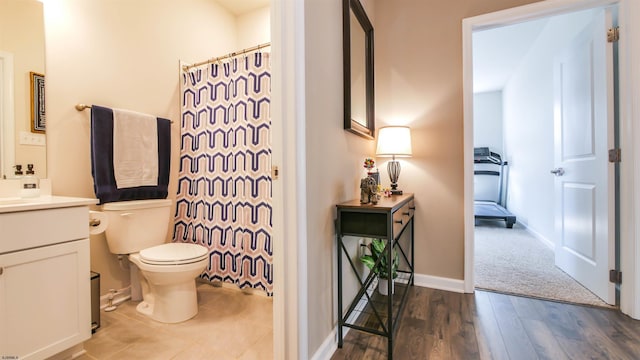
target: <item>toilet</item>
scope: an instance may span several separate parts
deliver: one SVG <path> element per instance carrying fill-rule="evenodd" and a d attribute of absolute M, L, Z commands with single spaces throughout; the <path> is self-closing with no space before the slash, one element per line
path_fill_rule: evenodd
<path fill-rule="evenodd" d="M 137 307 L 137 311 L 157 321 L 165 323 L 176 323 L 188 320 L 197 314 L 198 310 L 195 278 L 203 272 L 208 262 L 208 249 L 202 245 L 181 243 L 165 243 L 170 217 L 171 199 L 152 199 L 105 203 L 102 207 L 102 211 L 107 217 L 107 224 L 105 235 L 110 252 L 119 255 L 127 255 L 130 262 L 132 294 L 132 300 L 138 300 L 135 295 L 141 293 L 142 301 Z M 138 276 L 138 269 L 142 276 Z"/>

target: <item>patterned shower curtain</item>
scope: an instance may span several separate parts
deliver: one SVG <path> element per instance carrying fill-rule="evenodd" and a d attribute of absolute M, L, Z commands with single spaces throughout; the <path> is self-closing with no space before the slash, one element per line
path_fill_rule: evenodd
<path fill-rule="evenodd" d="M 240 287 L 262 289 L 272 296 L 273 286 L 272 257 L 272 196 L 270 126 L 270 65 L 268 53 L 255 53 L 228 61 L 191 69 L 182 74 L 183 87 L 181 129 L 181 150 L 176 213 L 174 229 L 174 242 L 198 243 L 210 249 L 209 263 L 201 278 L 233 283 Z"/>

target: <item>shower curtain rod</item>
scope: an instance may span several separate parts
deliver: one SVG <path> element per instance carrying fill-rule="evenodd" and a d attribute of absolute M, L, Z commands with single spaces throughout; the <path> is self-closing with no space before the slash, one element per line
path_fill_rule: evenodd
<path fill-rule="evenodd" d="M 187 71 L 191 68 L 196 67 L 202 65 L 208 64 L 229 58 L 232 58 L 236 56 L 259 50 L 266 47 L 270 47 L 271 43 L 270 42 L 247 48 L 237 52 L 233 52 L 219 57 L 209 59 L 205 61 L 200 62 L 189 65 L 183 65 L 183 71 Z"/>
<path fill-rule="evenodd" d="M 89 109 L 93 106 L 81 103 L 80 103 L 75 105 L 75 109 L 78 111 L 84 111 L 85 109 Z M 173 120 L 170 120 L 170 123 L 173 124 Z"/>

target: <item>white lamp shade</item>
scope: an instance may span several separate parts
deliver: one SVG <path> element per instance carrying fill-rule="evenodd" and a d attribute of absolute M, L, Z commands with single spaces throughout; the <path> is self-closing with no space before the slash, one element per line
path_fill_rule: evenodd
<path fill-rule="evenodd" d="M 383 157 L 387 156 L 410 157 L 412 154 L 412 150 L 410 128 L 401 126 L 392 126 L 388 127 L 383 127 L 379 129 L 377 146 L 376 155 Z"/>

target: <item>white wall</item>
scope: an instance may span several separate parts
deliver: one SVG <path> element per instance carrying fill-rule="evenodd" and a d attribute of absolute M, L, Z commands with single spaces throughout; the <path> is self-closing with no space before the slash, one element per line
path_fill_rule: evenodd
<path fill-rule="evenodd" d="M 502 91 L 489 91 L 491 92 L 475 93 L 473 102 L 474 106 L 474 147 L 488 147 L 492 150 L 504 156 L 503 149 L 503 136 Z"/>
<path fill-rule="evenodd" d="M 509 162 L 509 177 L 507 205 L 510 211 L 517 215 L 517 219 L 544 238 L 552 241 L 554 229 L 554 178 L 549 171 L 554 168 L 553 107 L 553 59 L 574 36 L 588 23 L 592 16 L 591 10 L 551 18 L 529 51 L 503 89 L 504 119 L 504 151 Z"/>

